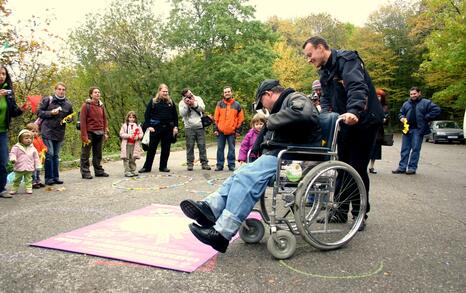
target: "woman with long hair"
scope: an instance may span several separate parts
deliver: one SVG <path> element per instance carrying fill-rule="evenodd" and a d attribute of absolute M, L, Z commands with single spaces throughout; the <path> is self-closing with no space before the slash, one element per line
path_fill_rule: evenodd
<path fill-rule="evenodd" d="M 7 165 L 9 160 L 8 137 L 8 131 L 12 117 L 17 117 L 23 113 L 16 103 L 12 82 L 6 66 L 0 64 L 0 197 L 11 198 L 11 196 L 6 192 L 5 188 L 7 181 Z"/>
<path fill-rule="evenodd" d="M 171 144 L 178 133 L 178 114 L 176 108 L 176 106 L 169 95 L 169 90 L 167 84 L 160 84 L 155 97 L 150 100 L 145 111 L 143 128 L 144 132 L 149 129 L 150 133 L 150 140 L 147 153 L 146 160 L 143 167 L 139 171 L 140 173 L 149 172 L 151 171 L 157 147 L 160 141 L 161 145 L 161 151 L 159 167 L 159 172 L 171 172 L 167 167 Z"/>
<path fill-rule="evenodd" d="M 375 141 L 371 150 L 370 160 L 369 165 L 369 173 L 374 174 L 378 174 L 374 167 L 375 163 L 375 160 L 381 160 L 382 156 L 382 142 L 384 135 L 384 125 L 387 125 L 388 123 L 389 114 L 387 102 L 387 94 L 383 89 L 377 88 L 376 93 L 377 97 L 383 108 L 384 116 L 383 125 L 378 129 Z"/>

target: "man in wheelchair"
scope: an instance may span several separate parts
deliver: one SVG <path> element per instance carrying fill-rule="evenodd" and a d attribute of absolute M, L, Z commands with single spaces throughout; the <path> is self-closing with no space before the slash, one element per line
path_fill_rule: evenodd
<path fill-rule="evenodd" d="M 180 203 L 180 207 L 185 215 L 197 222 L 189 225 L 190 230 L 199 241 L 211 246 L 218 251 L 224 253 L 231 239 L 236 233 L 257 202 L 276 173 L 278 161 L 277 156 L 280 151 L 290 145 L 321 146 L 321 129 L 319 123 L 318 112 L 313 104 L 305 95 L 290 88 L 283 88 L 277 80 L 263 80 L 256 92 L 256 109 L 265 108 L 269 111 L 270 115 L 266 124 L 256 141 L 256 147 L 260 146 L 262 154 L 257 160 L 235 171 L 233 175 L 226 179 L 220 188 L 201 201 L 185 200 Z"/>

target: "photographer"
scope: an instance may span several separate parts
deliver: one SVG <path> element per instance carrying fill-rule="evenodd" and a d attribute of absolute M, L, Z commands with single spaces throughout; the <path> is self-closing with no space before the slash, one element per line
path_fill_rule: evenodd
<path fill-rule="evenodd" d="M 202 97 L 194 96 L 189 88 L 182 89 L 181 95 L 183 98 L 179 103 L 179 111 L 185 126 L 186 149 L 187 163 L 187 171 L 193 171 L 194 159 L 194 147 L 196 142 L 199 150 L 199 155 L 203 171 L 204 170 L 212 170 L 208 163 L 206 148 L 205 131 L 202 125 L 201 118 L 204 114 L 205 106 Z"/>

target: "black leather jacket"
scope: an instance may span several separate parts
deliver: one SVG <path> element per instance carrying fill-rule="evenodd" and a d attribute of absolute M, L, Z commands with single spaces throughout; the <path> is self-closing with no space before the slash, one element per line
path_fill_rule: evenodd
<path fill-rule="evenodd" d="M 335 112 L 341 114 L 348 112 L 358 116 L 360 125 L 367 125 L 382 124 L 384 115 L 382 107 L 376 96 L 375 90 L 370 77 L 364 67 L 364 64 L 356 51 L 345 51 L 332 49 L 329 59 L 319 72 L 323 93 L 320 99 L 322 112 L 329 111 Z"/>
<path fill-rule="evenodd" d="M 285 148 L 289 145 L 320 146 L 321 138 L 321 130 L 318 115 L 318 111 L 308 98 L 302 93 L 296 92 L 292 89 L 288 88 L 283 91 L 275 103 L 265 126 L 258 137 L 255 144 L 254 150 L 261 148 L 263 154 L 273 155 L 277 155 L 280 150 Z"/>

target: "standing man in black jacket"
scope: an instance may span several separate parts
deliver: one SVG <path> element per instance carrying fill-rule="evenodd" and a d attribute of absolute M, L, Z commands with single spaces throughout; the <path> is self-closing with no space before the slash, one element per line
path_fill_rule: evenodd
<path fill-rule="evenodd" d="M 367 213 L 370 209 L 369 200 L 369 177 L 367 173 L 367 168 L 370 158 L 370 151 L 375 139 L 377 129 L 383 122 L 383 110 L 377 99 L 374 86 L 369 75 L 364 67 L 364 63 L 356 51 L 349 51 L 330 49 L 325 39 L 315 36 L 305 41 L 303 48 L 304 53 L 307 57 L 308 63 L 312 63 L 319 70 L 320 80 L 323 92 L 321 99 L 322 112 L 331 111 L 338 113 L 345 119 L 338 137 L 338 156 L 340 160 L 349 164 L 356 169 L 364 183 L 368 196 Z M 344 223 L 348 221 L 349 203 L 352 202 L 352 213 L 354 217 L 359 212 L 357 199 L 347 200 L 351 193 L 350 191 L 340 198 L 342 203 L 328 221 L 332 223 Z M 365 229 L 364 221 L 359 230 Z"/>

